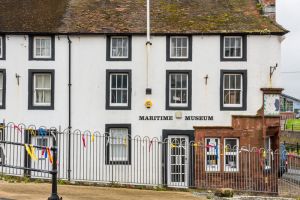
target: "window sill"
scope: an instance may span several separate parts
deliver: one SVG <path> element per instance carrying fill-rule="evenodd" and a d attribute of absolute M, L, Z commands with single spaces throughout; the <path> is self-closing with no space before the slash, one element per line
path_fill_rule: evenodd
<path fill-rule="evenodd" d="M 220 110 L 223 111 L 246 111 L 247 110 L 246 106 L 234 107 L 229 107 L 225 106 L 227 107 L 221 106 Z"/>
<path fill-rule="evenodd" d="M 178 62 L 185 62 L 192 61 L 192 58 L 167 58 L 168 59 L 165 61 L 169 62 L 173 62 L 171 61 Z"/>
<path fill-rule="evenodd" d="M 109 161 L 109 162 L 105 164 L 107 165 L 131 165 L 131 162 L 127 161 Z"/>
<path fill-rule="evenodd" d="M 105 60 L 107 61 L 132 61 L 132 59 L 130 58 L 112 58 L 110 57 Z"/>
<path fill-rule="evenodd" d="M 32 106 L 31 104 L 28 108 L 28 110 L 54 110 L 54 106 Z"/>
<path fill-rule="evenodd" d="M 56 60 L 52 57 L 50 58 L 31 58 L 28 60 L 33 61 L 54 61 Z"/>
<path fill-rule="evenodd" d="M 131 110 L 131 106 L 108 106 L 107 105 L 106 110 Z"/>

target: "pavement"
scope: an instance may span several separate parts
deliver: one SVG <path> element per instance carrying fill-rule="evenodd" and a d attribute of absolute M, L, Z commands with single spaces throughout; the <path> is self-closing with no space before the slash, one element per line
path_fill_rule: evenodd
<path fill-rule="evenodd" d="M 206 196 L 196 196 L 189 192 L 165 191 L 144 190 L 124 188 L 99 187 L 91 186 L 60 185 L 58 185 L 58 192 L 59 196 L 63 198 L 63 200 L 97 200 L 162 200 L 206 200 Z M 46 183 L 8 183 L 0 180 L 0 200 L 42 200 L 46 200 L 50 195 L 51 185 Z"/>

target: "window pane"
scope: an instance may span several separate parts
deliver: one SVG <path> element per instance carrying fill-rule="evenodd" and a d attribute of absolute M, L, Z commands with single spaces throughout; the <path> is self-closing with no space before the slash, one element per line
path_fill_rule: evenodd
<path fill-rule="evenodd" d="M 36 103 L 43 103 L 44 95 L 43 96 L 43 91 L 41 90 L 36 90 Z"/>
<path fill-rule="evenodd" d="M 230 38 L 230 45 L 231 47 L 235 47 L 235 38 Z"/>
<path fill-rule="evenodd" d="M 112 48 L 116 48 L 117 46 L 117 39 L 115 38 L 113 38 L 111 39 L 112 43 L 111 41 Z"/>
<path fill-rule="evenodd" d="M 187 88 L 187 75 L 185 74 L 186 75 L 182 75 L 182 88 Z"/>
<path fill-rule="evenodd" d="M 128 129 L 124 128 L 111 128 L 110 131 L 110 160 L 113 161 L 124 161 L 128 160 Z"/>
<path fill-rule="evenodd" d="M 51 91 L 50 90 L 46 90 L 45 92 L 44 90 L 44 103 L 51 103 Z"/>
<path fill-rule="evenodd" d="M 116 88 L 116 75 L 111 75 L 111 88 Z"/>
<path fill-rule="evenodd" d="M 176 94 L 175 101 L 177 103 L 181 103 L 181 91 L 180 90 L 176 90 Z"/>
<path fill-rule="evenodd" d="M 43 75 L 37 74 L 35 76 L 35 84 L 36 88 L 43 88 Z"/>
<path fill-rule="evenodd" d="M 238 147 L 237 146 L 237 139 L 225 139 L 225 146 L 226 146 L 230 149 Z"/>
<path fill-rule="evenodd" d="M 3 96 L 3 91 L 4 90 L 0 89 L 0 105 L 2 105 L 3 98 L 2 94 Z"/>
<path fill-rule="evenodd" d="M 0 73 L 0 89 L 3 89 L 3 73 Z"/>
<path fill-rule="evenodd" d="M 183 38 L 182 41 L 182 47 L 187 47 L 187 44 L 188 38 Z"/>
<path fill-rule="evenodd" d="M 121 95 L 121 90 L 117 90 L 117 103 L 122 103 L 121 100 L 122 96 Z"/>
<path fill-rule="evenodd" d="M 182 103 L 187 103 L 187 90 L 182 90 Z"/>
<path fill-rule="evenodd" d="M 236 89 L 241 89 L 241 75 L 236 75 Z"/>
<path fill-rule="evenodd" d="M 121 87 L 122 83 L 122 75 L 117 75 L 117 88 L 122 88 L 122 85 Z"/>
<path fill-rule="evenodd" d="M 43 76 L 44 78 L 44 86 L 42 87 L 46 88 L 49 88 L 50 90 L 51 86 L 51 75 L 45 75 Z"/>
<path fill-rule="evenodd" d="M 241 47 L 241 38 L 236 38 L 236 47 L 239 48 Z"/>
<path fill-rule="evenodd" d="M 176 51 L 176 57 L 181 57 L 182 56 L 182 52 L 181 48 L 177 48 Z"/>
<path fill-rule="evenodd" d="M 171 81 L 171 88 L 175 88 L 175 75 L 171 74 L 170 73 Z"/>
<path fill-rule="evenodd" d="M 127 90 L 123 90 L 122 95 L 122 103 L 127 103 Z"/>
<path fill-rule="evenodd" d="M 176 77 L 176 88 L 181 88 L 181 74 L 177 74 Z"/>
<path fill-rule="evenodd" d="M 128 79 L 127 81 L 127 75 L 123 75 L 123 87 L 121 88 L 127 88 L 127 83 Z"/>
<path fill-rule="evenodd" d="M 230 89 L 235 89 L 235 76 L 234 75 L 230 75 Z"/>
<path fill-rule="evenodd" d="M 116 103 L 116 90 L 112 90 L 111 93 L 111 103 Z"/>
<path fill-rule="evenodd" d="M 171 91 L 170 100 L 171 98 L 171 103 L 175 103 L 176 96 L 175 95 L 175 90 L 172 89 Z"/>
<path fill-rule="evenodd" d="M 236 97 L 235 102 L 237 104 L 241 104 L 241 91 L 238 90 L 234 92 L 236 93 L 235 96 Z"/>
<path fill-rule="evenodd" d="M 224 75 L 224 87 L 225 89 L 229 89 L 229 75 Z"/>
<path fill-rule="evenodd" d="M 229 90 L 225 90 L 224 93 L 224 104 L 229 104 L 230 102 L 230 96 L 229 98 L 230 93 Z"/>
<path fill-rule="evenodd" d="M 223 39 L 225 40 L 225 47 L 229 47 L 229 45 L 230 39 L 228 38 Z"/>

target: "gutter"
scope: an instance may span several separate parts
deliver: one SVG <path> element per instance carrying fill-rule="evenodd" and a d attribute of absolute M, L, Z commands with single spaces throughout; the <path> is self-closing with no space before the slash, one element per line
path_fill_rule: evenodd
<path fill-rule="evenodd" d="M 68 181 L 70 181 L 71 177 L 71 140 L 71 131 L 72 127 L 71 114 L 71 88 L 72 84 L 71 75 L 71 65 L 72 67 L 71 58 L 71 52 L 72 42 L 70 39 L 69 35 L 67 35 L 68 43 L 68 167 L 67 171 L 68 175 Z"/>

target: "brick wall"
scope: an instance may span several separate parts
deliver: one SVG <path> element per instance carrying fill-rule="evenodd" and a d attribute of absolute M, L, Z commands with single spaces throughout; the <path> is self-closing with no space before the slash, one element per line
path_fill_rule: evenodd
<path fill-rule="evenodd" d="M 262 151 L 258 148 L 264 148 L 264 144 L 263 127 L 266 131 L 266 136 L 271 136 L 271 148 L 274 150 L 279 148 L 280 117 L 266 117 L 264 121 L 264 127 L 262 117 L 258 116 L 232 116 L 232 127 L 195 127 L 195 142 L 205 144 L 205 138 L 220 138 L 221 147 L 220 148 L 220 170 L 217 172 L 209 172 L 205 171 L 205 148 L 198 148 L 195 152 L 195 183 L 197 187 L 205 187 L 209 188 L 222 187 L 228 187 L 240 190 L 245 190 L 251 188 L 256 191 L 264 191 L 272 193 L 278 191 L 277 182 L 278 165 L 279 155 L 275 154 L 272 155 L 271 164 L 271 169 L 267 170 L 265 168 L 264 162 L 265 160 L 262 154 Z M 222 149 L 224 138 L 239 138 L 239 144 L 240 148 L 245 147 L 245 149 L 251 147 L 257 147 L 252 149 L 252 152 L 242 151 L 239 152 L 239 170 L 236 172 L 224 172 L 224 147 Z"/>

